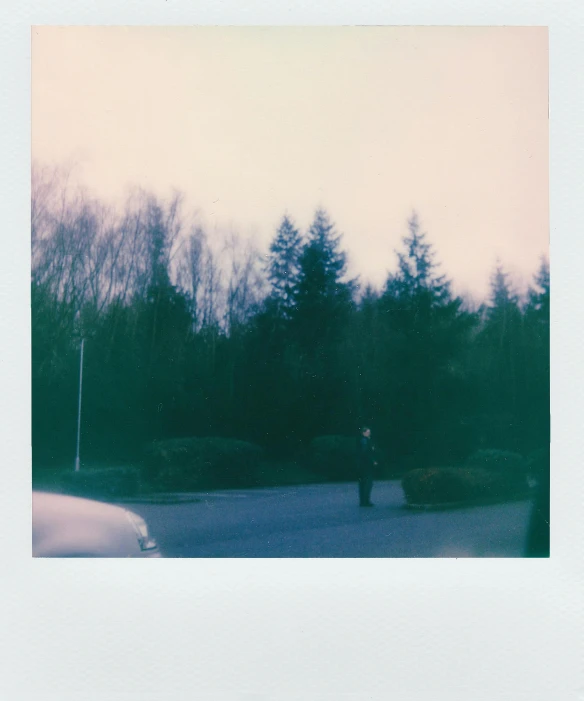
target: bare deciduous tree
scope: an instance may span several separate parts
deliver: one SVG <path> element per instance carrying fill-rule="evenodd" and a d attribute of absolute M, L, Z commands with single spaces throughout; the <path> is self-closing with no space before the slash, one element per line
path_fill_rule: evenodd
<path fill-rule="evenodd" d="M 226 294 L 225 324 L 227 333 L 231 334 L 240 326 L 244 325 L 258 309 L 266 290 L 265 274 L 263 270 L 261 256 L 257 248 L 249 241 L 243 242 L 237 234 L 231 232 L 228 237 L 223 250 L 228 278 Z"/>
<path fill-rule="evenodd" d="M 178 258 L 176 269 L 177 284 L 187 297 L 189 301 L 195 330 L 199 330 L 202 323 L 204 265 L 208 251 L 205 232 L 198 226 L 192 232 L 181 249 Z"/>

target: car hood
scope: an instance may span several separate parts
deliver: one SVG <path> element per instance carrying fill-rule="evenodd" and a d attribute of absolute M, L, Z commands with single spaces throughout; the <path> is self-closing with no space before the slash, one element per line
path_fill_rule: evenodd
<path fill-rule="evenodd" d="M 130 512 L 120 507 L 105 503 L 77 497 L 38 492 L 33 492 L 32 501 L 32 533 L 33 557 L 138 557 L 142 555 L 136 532 L 129 518 Z"/>

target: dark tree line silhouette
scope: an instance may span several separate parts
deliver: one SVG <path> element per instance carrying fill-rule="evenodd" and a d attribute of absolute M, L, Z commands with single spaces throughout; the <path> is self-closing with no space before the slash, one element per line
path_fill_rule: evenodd
<path fill-rule="evenodd" d="M 415 213 L 409 221 L 395 268 L 380 291 L 347 278 L 347 258 L 334 223 L 324 209 L 317 210 L 309 230 L 303 235 L 288 214 L 281 219 L 266 256 L 233 234 L 219 248 L 200 227 L 187 227 L 180 195 L 166 202 L 139 190 L 128 197 L 121 213 L 81 193 L 72 194 L 61 171 L 36 167 L 33 171 L 32 204 L 32 370 L 33 464 L 35 469 L 72 464 L 75 446 L 80 338 L 85 338 L 82 428 L 82 461 L 112 464 L 139 459 L 145 444 L 154 439 L 193 436 L 233 437 L 258 443 L 276 457 L 289 457 L 317 435 L 353 435 L 361 423 L 371 424 L 387 461 L 398 471 L 411 467 L 455 464 L 480 447 L 529 453 L 544 449 L 549 441 L 549 266 L 544 258 L 525 299 L 520 300 L 501 264 L 493 272 L 489 299 L 474 310 L 454 295 Z"/>

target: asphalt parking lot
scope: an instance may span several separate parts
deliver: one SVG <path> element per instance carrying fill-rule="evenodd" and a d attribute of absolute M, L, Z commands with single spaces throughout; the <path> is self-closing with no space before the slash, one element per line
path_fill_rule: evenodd
<path fill-rule="evenodd" d="M 431 511 L 414 511 L 406 508 L 399 480 L 375 483 L 373 496 L 376 506 L 371 509 L 358 508 L 355 484 L 328 484 L 249 490 L 203 492 L 157 500 L 163 503 L 132 503 L 127 506 L 146 518 L 166 557 L 208 558 L 217 557 L 279 558 L 384 557 L 418 558 L 445 557 L 523 557 L 531 503 L 526 501 Z"/>

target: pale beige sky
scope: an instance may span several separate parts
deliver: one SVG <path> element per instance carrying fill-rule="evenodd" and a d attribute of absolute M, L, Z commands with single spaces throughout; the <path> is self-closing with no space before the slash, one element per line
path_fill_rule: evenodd
<path fill-rule="evenodd" d="M 285 210 L 305 229 L 317 205 L 326 207 L 342 233 L 353 272 L 380 286 L 395 263 L 394 251 L 406 231 L 406 220 L 414 207 L 456 289 L 484 296 L 497 257 L 525 284 L 549 248 L 548 159 L 548 36 L 546 28 L 245 28 L 35 27 L 32 31 L 32 155 L 41 162 L 77 162 L 80 178 L 100 197 L 117 200 L 129 186 L 139 185 L 166 196 L 173 187 L 185 192 L 190 206 L 198 209 L 211 236 L 231 226 L 246 236 L 252 234 L 265 249 Z"/>

